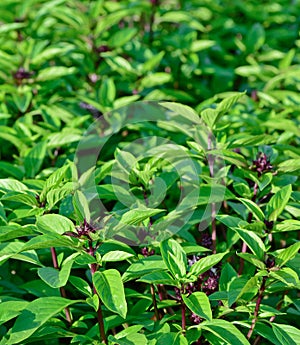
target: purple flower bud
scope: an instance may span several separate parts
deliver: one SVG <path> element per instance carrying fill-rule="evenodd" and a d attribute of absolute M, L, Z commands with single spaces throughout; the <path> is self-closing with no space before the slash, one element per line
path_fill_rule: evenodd
<path fill-rule="evenodd" d="M 13 77 L 18 81 L 22 81 L 24 79 L 28 79 L 32 77 L 34 73 L 35 72 L 25 70 L 23 67 L 20 67 L 14 74 L 13 72 Z"/>
<path fill-rule="evenodd" d="M 272 229 L 274 225 L 274 222 L 272 221 L 264 220 L 264 224 L 265 224 L 267 229 L 269 230 L 273 230 Z"/>
<path fill-rule="evenodd" d="M 272 170 L 273 168 L 273 167 L 270 163 L 270 162 L 265 153 L 259 152 L 256 159 L 257 160 L 253 160 L 253 164 L 252 168 L 253 170 L 258 172 L 258 176 L 260 176 L 264 173 Z"/>
<path fill-rule="evenodd" d="M 191 322 L 194 324 L 200 324 L 203 320 L 201 317 L 194 313 L 192 313 L 190 317 Z"/>
<path fill-rule="evenodd" d="M 97 227 L 93 225 L 92 224 L 87 222 L 85 218 L 83 222 L 79 227 L 76 227 L 76 232 L 77 230 L 78 237 L 87 236 L 89 236 L 90 233 L 95 233 L 97 229 Z"/>
<path fill-rule="evenodd" d="M 149 250 L 149 248 L 145 247 L 144 246 L 141 250 L 141 254 L 145 257 L 151 256 L 155 254 L 155 251 L 153 249 Z"/>
<path fill-rule="evenodd" d="M 275 265 L 275 260 L 272 258 L 267 258 L 266 262 L 265 263 L 267 267 L 268 269 L 269 267 L 269 269 L 274 267 Z"/>
<path fill-rule="evenodd" d="M 211 235 L 207 233 L 203 233 L 201 237 L 201 245 L 209 249 L 211 249 L 212 245 L 212 239 Z"/>
<path fill-rule="evenodd" d="M 110 51 L 110 48 L 106 45 L 102 45 L 98 47 L 97 46 L 96 50 L 98 53 L 102 53 Z"/>

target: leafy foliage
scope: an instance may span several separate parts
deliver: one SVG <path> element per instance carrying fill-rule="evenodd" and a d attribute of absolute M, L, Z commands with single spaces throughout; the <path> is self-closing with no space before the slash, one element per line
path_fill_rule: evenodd
<path fill-rule="evenodd" d="M 209 344 L 299 344 L 299 273 L 300 187 L 299 38 L 299 1 L 231 1 L 123 0 L 119 1 L 85 0 L 2 0 L 0 4 L 0 182 L 0 344 L 131 344 L 144 345 L 177 344 L 186 345 Z"/>

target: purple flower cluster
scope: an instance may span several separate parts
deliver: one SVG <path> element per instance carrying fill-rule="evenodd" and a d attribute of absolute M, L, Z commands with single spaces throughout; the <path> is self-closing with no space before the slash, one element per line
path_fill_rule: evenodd
<path fill-rule="evenodd" d="M 201 317 L 194 313 L 192 313 L 190 317 L 191 323 L 194 324 L 200 324 L 203 320 Z"/>
<path fill-rule="evenodd" d="M 143 247 L 141 250 L 141 254 L 145 257 L 151 256 L 155 254 L 155 252 L 152 248 L 151 250 L 147 247 Z"/>
<path fill-rule="evenodd" d="M 213 243 L 211 235 L 207 233 L 203 233 L 201 236 L 200 242 L 202 246 L 203 246 L 209 249 L 212 249 L 212 245 Z"/>
<path fill-rule="evenodd" d="M 80 226 L 76 227 L 77 234 L 69 231 L 64 233 L 64 235 L 65 235 L 77 238 L 86 237 L 90 238 L 90 233 L 95 233 L 97 229 L 97 227 L 96 227 L 90 223 L 87 222 L 85 218 L 83 222 Z"/>
<path fill-rule="evenodd" d="M 30 79 L 34 74 L 34 72 L 26 70 L 25 68 L 21 67 L 14 73 L 13 72 L 13 77 L 19 84 L 25 79 Z"/>
<path fill-rule="evenodd" d="M 219 273 L 219 267 L 214 268 L 214 267 L 199 276 L 197 281 L 193 283 L 189 283 L 186 287 L 186 291 L 187 293 L 191 293 L 195 291 L 202 291 L 209 295 L 216 291 L 218 289 Z M 194 255 L 190 258 L 188 258 L 188 265 L 191 267 L 193 264 L 201 259 L 201 255 Z M 212 238 L 208 235 L 204 234 L 206 236 L 204 237 L 208 244 L 212 243 L 208 240 Z"/>
<path fill-rule="evenodd" d="M 257 156 L 256 160 L 253 161 L 253 170 L 254 170 L 258 172 L 258 176 L 261 176 L 262 174 L 272 170 L 273 168 L 273 166 L 271 165 L 269 160 L 265 153 L 259 152 Z"/>
<path fill-rule="evenodd" d="M 86 221 L 86 219 L 84 219 L 84 222 L 78 227 L 76 229 L 79 236 L 87 236 L 91 233 L 95 233 L 96 232 L 96 228 L 91 224 Z"/>

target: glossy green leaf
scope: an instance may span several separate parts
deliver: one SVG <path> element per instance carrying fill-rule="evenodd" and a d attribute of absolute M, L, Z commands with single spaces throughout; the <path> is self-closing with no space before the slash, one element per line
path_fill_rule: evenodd
<path fill-rule="evenodd" d="M 22 300 L 13 300 L 9 301 L 1 302 L 0 307 L 0 324 L 2 324 L 16 317 L 20 314 L 22 310 L 26 308 L 29 302 Z"/>
<path fill-rule="evenodd" d="M 46 141 L 42 141 L 38 143 L 29 151 L 24 160 L 25 171 L 27 177 L 34 177 L 39 171 L 43 163 L 46 153 L 46 149 L 47 145 Z"/>
<path fill-rule="evenodd" d="M 257 220 L 263 221 L 265 218 L 264 214 L 258 205 L 251 200 L 242 198 L 237 199 L 240 200 L 247 208 L 253 215 Z"/>
<path fill-rule="evenodd" d="M 124 251 L 118 250 L 113 250 L 115 251 L 111 251 L 103 255 L 102 260 L 102 262 L 114 262 L 121 261 L 125 260 L 134 256 L 132 253 L 129 253 Z"/>
<path fill-rule="evenodd" d="M 300 242 L 297 242 L 287 248 L 280 250 L 277 254 L 275 258 L 275 261 L 277 265 L 281 267 L 285 265 L 288 261 L 293 259 L 299 251 L 300 247 Z"/>
<path fill-rule="evenodd" d="M 127 304 L 125 298 L 124 288 L 120 273 L 114 269 L 110 269 L 100 272 L 96 272 L 93 276 L 93 282 L 99 296 L 104 305 L 111 311 L 118 314 L 125 319 L 127 312 Z"/>
<path fill-rule="evenodd" d="M 74 260 L 75 256 L 79 255 L 76 253 L 74 257 L 74 254 L 70 256 L 63 262 L 61 267 L 59 270 L 52 267 L 43 267 L 38 269 L 38 274 L 41 279 L 47 284 L 53 288 L 59 288 L 66 285 L 67 282 L 69 277 Z"/>
<path fill-rule="evenodd" d="M 212 333 L 222 341 L 220 342 L 226 343 L 224 344 L 246 345 L 250 345 L 250 344 L 243 334 L 231 323 L 227 321 L 220 319 L 215 319 L 211 321 L 205 321 L 199 325 L 200 328 L 207 331 Z"/>
<path fill-rule="evenodd" d="M 51 318 L 58 314 L 65 308 L 72 304 L 79 302 L 75 300 L 72 301 L 64 298 L 58 297 L 42 297 L 30 302 L 27 306 L 21 313 L 16 320 L 11 330 L 10 336 L 7 342 L 7 345 L 17 344 L 23 341 L 33 334 L 44 324 Z"/>
<path fill-rule="evenodd" d="M 256 255 L 258 259 L 263 260 L 266 250 L 265 246 L 263 242 L 260 237 L 256 234 L 254 232 L 238 228 L 234 228 L 233 230 L 238 234 L 240 238 L 244 241 L 253 253 L 255 255 Z"/>
<path fill-rule="evenodd" d="M 88 201 L 85 195 L 79 190 L 78 190 L 74 193 L 73 198 L 73 206 L 77 216 L 82 223 L 85 219 L 89 224 L 90 220 L 90 213 Z"/>
<path fill-rule="evenodd" d="M 191 267 L 190 271 L 188 275 L 189 277 L 194 276 L 198 276 L 203 273 L 207 271 L 221 261 L 223 258 L 228 252 L 224 252 L 224 253 L 213 254 L 209 256 L 205 257 L 194 263 Z"/>
<path fill-rule="evenodd" d="M 122 278 L 125 282 L 136 278 L 139 278 L 144 275 L 156 271 L 167 270 L 167 267 L 165 263 L 160 256 L 159 256 L 153 255 L 155 256 L 150 256 L 139 260 L 131 264 L 124 273 Z"/>
<path fill-rule="evenodd" d="M 139 209 L 134 209 L 127 212 L 121 217 L 121 222 L 130 225 L 134 225 L 138 224 L 147 219 L 160 213 L 164 211 L 163 209 L 142 208 L 137 208 Z"/>
<path fill-rule="evenodd" d="M 300 334 L 299 329 L 290 325 L 282 324 L 272 323 L 272 327 L 275 335 L 279 342 L 282 344 L 296 345 L 299 344 L 300 340 Z"/>
<path fill-rule="evenodd" d="M 39 231 L 44 234 L 49 234 L 54 233 L 61 234 L 61 235 L 67 232 L 74 232 L 75 234 L 75 226 L 72 221 L 65 217 L 57 214 L 47 214 L 37 218 L 36 226 Z"/>
<path fill-rule="evenodd" d="M 89 297 L 93 296 L 92 295 L 92 290 L 88 283 L 83 279 L 79 277 L 70 275 L 72 276 L 69 276 L 69 282 L 77 289 L 85 295 Z"/>
<path fill-rule="evenodd" d="M 291 185 L 287 185 L 279 190 L 279 191 L 275 193 L 270 200 L 267 205 L 266 210 L 268 217 L 269 221 L 273 221 L 277 220 L 277 219 L 284 209 L 288 202 L 290 198 L 292 191 L 292 187 Z"/>
<path fill-rule="evenodd" d="M 187 260 L 186 255 L 183 249 L 178 242 L 172 239 L 168 239 L 170 240 L 163 241 L 160 245 L 161 254 L 164 261 L 169 270 L 175 278 L 183 278 L 186 274 L 187 264 Z"/>
<path fill-rule="evenodd" d="M 192 312 L 209 321 L 213 320 L 212 319 L 212 312 L 209 300 L 206 294 L 202 292 L 198 291 L 193 293 L 187 297 L 184 295 L 182 296 L 183 300 L 186 305 Z"/>

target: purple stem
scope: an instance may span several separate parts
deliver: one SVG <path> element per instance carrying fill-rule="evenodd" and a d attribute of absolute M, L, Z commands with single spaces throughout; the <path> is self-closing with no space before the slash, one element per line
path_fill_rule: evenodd
<path fill-rule="evenodd" d="M 262 283 L 260 288 L 258 297 L 257 299 L 254 313 L 254 317 L 252 321 L 250 329 L 247 335 L 247 338 L 250 339 L 254 330 L 258 317 L 259 310 L 261 302 L 262 302 L 263 296 L 266 286 L 267 276 L 264 276 L 262 280 Z"/>
<path fill-rule="evenodd" d="M 56 251 L 54 247 L 51 247 L 51 254 L 52 258 L 53 266 L 55 269 L 59 270 L 58 262 L 57 259 L 57 255 Z M 65 310 L 66 319 L 69 325 L 69 327 L 72 323 L 72 319 L 70 311 L 68 307 L 67 307 L 63 310 Z M 60 293 L 61 297 L 66 298 L 67 298 L 66 292 L 64 287 L 60 287 Z"/>

